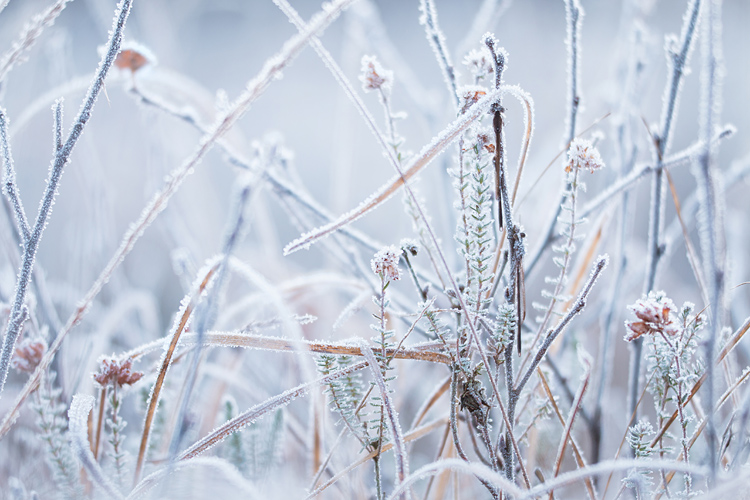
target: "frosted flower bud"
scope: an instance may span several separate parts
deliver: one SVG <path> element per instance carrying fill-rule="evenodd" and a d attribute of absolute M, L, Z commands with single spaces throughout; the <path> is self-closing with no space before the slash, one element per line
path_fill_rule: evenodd
<path fill-rule="evenodd" d="M 36 369 L 48 347 L 45 341 L 41 338 L 35 339 L 31 339 L 27 337 L 21 342 L 15 348 L 13 357 L 11 361 L 11 366 L 16 370 L 20 372 L 32 373 Z"/>
<path fill-rule="evenodd" d="M 494 65 L 492 58 L 487 49 L 483 47 L 484 48 L 471 50 L 464 58 L 463 64 L 467 66 L 472 75 L 478 80 L 480 80 L 493 74 L 494 72 Z"/>
<path fill-rule="evenodd" d="M 676 336 L 680 331 L 680 326 L 674 314 L 676 310 L 674 303 L 661 292 L 656 293 L 650 292 L 647 298 L 638 300 L 635 304 L 629 307 L 640 321 L 627 321 L 625 324 L 629 331 L 625 338 L 626 341 L 632 341 L 644 335 L 655 335 L 662 334 L 670 336 Z"/>
<path fill-rule="evenodd" d="M 366 56 L 362 57 L 361 66 L 361 73 L 359 78 L 363 85 L 363 89 L 367 92 L 380 89 L 386 92 L 390 91 L 393 81 L 393 72 L 388 70 L 384 69 L 375 56 Z"/>
<path fill-rule="evenodd" d="M 591 173 L 604 167 L 605 165 L 598 150 L 593 145 L 590 141 L 584 139 L 576 138 L 572 142 L 568 151 L 568 162 L 565 168 L 565 172 L 570 172 L 574 169 L 588 169 Z"/>
<path fill-rule="evenodd" d="M 384 276 L 386 280 L 399 280 L 401 276 L 401 272 L 398 267 L 398 263 L 400 258 L 401 250 L 394 246 L 388 246 L 377 252 L 371 261 L 371 268 L 374 273 L 380 276 Z"/>

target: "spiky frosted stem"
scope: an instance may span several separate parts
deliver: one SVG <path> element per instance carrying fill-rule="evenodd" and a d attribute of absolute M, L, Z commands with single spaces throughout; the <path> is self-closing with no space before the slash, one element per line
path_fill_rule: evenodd
<path fill-rule="evenodd" d="M 119 51 L 124 29 L 132 4 L 132 0 L 123 0 L 119 5 L 105 55 L 101 61 L 94 80 L 90 87 L 66 141 L 57 152 L 51 166 L 46 188 L 34 226 L 30 233 L 25 245 L 22 265 L 17 279 L 16 290 L 10 317 L 17 318 L 25 300 L 39 243 L 51 212 L 62 171 L 90 118 L 93 107 L 104 85 L 104 81 Z M 20 323 L 10 320 L 6 329 L 0 364 L 0 396 L 4 388 L 14 347 L 20 331 Z"/>

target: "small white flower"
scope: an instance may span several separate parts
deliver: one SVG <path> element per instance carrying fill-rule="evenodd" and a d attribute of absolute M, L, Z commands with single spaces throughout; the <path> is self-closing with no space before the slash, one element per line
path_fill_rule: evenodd
<path fill-rule="evenodd" d="M 367 92 L 374 90 L 382 89 L 386 92 L 390 91 L 393 81 L 393 72 L 388 70 L 384 69 L 375 56 L 366 56 L 362 57 L 361 66 L 361 73 L 359 78 L 363 85 L 363 89 Z"/>
<path fill-rule="evenodd" d="M 385 277 L 386 280 L 399 280 L 401 276 L 401 272 L 398 267 L 398 263 L 400 258 L 401 252 L 396 246 L 388 246 L 377 252 L 371 261 L 371 268 L 375 274 Z"/>
<path fill-rule="evenodd" d="M 478 80 L 480 80 L 494 73 L 494 64 L 488 50 L 484 46 L 480 49 L 472 49 L 465 57 L 463 63 L 467 66 L 474 77 Z"/>
<path fill-rule="evenodd" d="M 572 142 L 568 151 L 568 163 L 566 166 L 566 173 L 574 169 L 587 169 L 592 173 L 596 170 L 603 168 L 605 165 L 598 150 L 594 147 L 590 141 L 584 139 L 576 138 Z"/>

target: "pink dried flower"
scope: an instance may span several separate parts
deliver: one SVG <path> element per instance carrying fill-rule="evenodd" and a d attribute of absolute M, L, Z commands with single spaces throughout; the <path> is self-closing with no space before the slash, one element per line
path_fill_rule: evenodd
<path fill-rule="evenodd" d="M 361 72 L 360 79 L 366 92 L 381 89 L 386 92 L 390 91 L 393 81 L 393 72 L 388 70 L 384 69 L 375 56 L 363 56 L 361 63 Z"/>
<path fill-rule="evenodd" d="M 638 300 L 635 304 L 629 307 L 640 321 L 627 321 L 625 324 L 629 331 L 625 338 L 626 341 L 632 341 L 644 335 L 653 335 L 662 334 L 670 336 L 674 336 L 678 334 L 680 330 L 680 325 L 673 313 L 676 309 L 672 301 L 665 296 L 662 292 L 657 293 L 651 292 L 647 298 Z"/>
<path fill-rule="evenodd" d="M 94 380 L 102 386 L 105 387 L 110 384 L 114 385 L 115 383 L 120 386 L 131 385 L 138 381 L 143 376 L 143 372 L 132 371 L 132 359 L 129 358 L 123 361 L 113 357 L 103 357 L 100 361 L 99 371 L 93 375 Z"/>
<path fill-rule="evenodd" d="M 592 173 L 596 170 L 603 168 L 605 165 L 598 150 L 593 145 L 590 141 L 584 139 L 576 138 L 571 143 L 568 153 L 568 162 L 565 169 L 566 173 L 574 169 L 587 169 Z"/>
<path fill-rule="evenodd" d="M 401 272 L 398 267 L 401 251 L 394 246 L 388 246 L 377 252 L 371 261 L 371 267 L 374 273 L 385 277 L 386 280 L 399 280 L 401 276 Z"/>
<path fill-rule="evenodd" d="M 35 339 L 31 339 L 27 337 L 15 347 L 14 355 L 11 361 L 11 366 L 15 369 L 20 372 L 32 373 L 36 369 L 48 347 L 46 342 L 42 338 Z"/>

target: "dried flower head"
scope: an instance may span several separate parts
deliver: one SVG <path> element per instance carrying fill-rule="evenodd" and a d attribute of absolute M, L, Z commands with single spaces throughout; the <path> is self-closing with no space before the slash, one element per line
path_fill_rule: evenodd
<path fill-rule="evenodd" d="M 474 104 L 479 101 L 482 97 L 486 95 L 486 90 L 484 87 L 472 85 L 473 86 L 464 86 L 459 89 L 459 93 L 461 100 L 461 106 L 460 113 L 465 113 Z"/>
<path fill-rule="evenodd" d="M 120 360 L 113 356 L 111 357 L 101 357 L 99 371 L 93 374 L 93 379 L 103 387 L 116 384 L 120 386 L 131 385 L 138 381 L 143 376 L 143 372 L 132 371 L 132 359 Z"/>
<path fill-rule="evenodd" d="M 574 169 L 587 169 L 592 173 L 596 170 L 603 168 L 605 165 L 597 148 L 589 141 L 584 139 L 576 138 L 572 142 L 568 151 L 568 162 L 565 169 L 566 172 L 570 172 Z"/>
<path fill-rule="evenodd" d="M 121 49 L 114 62 L 116 67 L 123 70 L 129 70 L 134 73 L 143 67 L 149 64 L 156 65 L 156 58 L 152 52 L 146 47 L 139 43 L 131 41 L 123 42 Z"/>
<path fill-rule="evenodd" d="M 396 246 L 388 246 L 377 252 L 371 261 L 371 267 L 374 273 L 384 277 L 387 280 L 399 280 L 401 276 L 398 264 L 400 258 L 401 252 Z"/>
<path fill-rule="evenodd" d="M 366 92 L 381 89 L 385 92 L 390 92 L 393 81 L 393 72 L 388 70 L 384 69 L 375 56 L 366 56 L 362 57 L 360 79 Z"/>
<path fill-rule="evenodd" d="M 11 361 L 11 366 L 15 369 L 20 372 L 32 373 L 36 369 L 48 347 L 46 342 L 41 338 L 32 339 L 27 337 L 16 346 L 13 357 Z"/>
<path fill-rule="evenodd" d="M 471 50 L 465 57 L 463 62 L 468 68 L 477 81 L 484 79 L 494 73 L 494 63 L 490 54 L 486 47 L 481 47 L 483 48 Z"/>
<path fill-rule="evenodd" d="M 625 338 L 626 341 L 632 341 L 644 335 L 653 335 L 662 334 L 670 336 L 674 336 L 678 334 L 680 330 L 680 325 L 678 320 L 675 315 L 676 309 L 674 303 L 661 292 L 650 292 L 647 298 L 638 300 L 635 304 L 629 307 L 640 321 L 626 321 L 625 324 L 629 331 Z"/>

